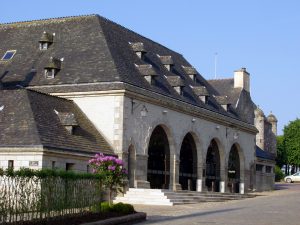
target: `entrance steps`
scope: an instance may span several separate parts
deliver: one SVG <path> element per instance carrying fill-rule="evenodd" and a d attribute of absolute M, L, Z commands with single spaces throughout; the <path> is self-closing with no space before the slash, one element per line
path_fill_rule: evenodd
<path fill-rule="evenodd" d="M 255 195 L 251 194 L 241 194 L 229 193 L 207 192 L 183 191 L 174 191 L 162 189 L 140 189 L 130 188 L 123 197 L 116 197 L 113 203 L 121 202 L 133 204 L 154 205 L 164 205 L 169 206 L 183 204 L 192 204 L 204 202 L 218 202 L 232 200 L 238 200 L 255 197 Z"/>

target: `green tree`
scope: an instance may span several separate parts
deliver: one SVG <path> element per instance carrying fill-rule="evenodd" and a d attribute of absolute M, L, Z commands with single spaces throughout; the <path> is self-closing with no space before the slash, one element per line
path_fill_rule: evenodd
<path fill-rule="evenodd" d="M 284 128 L 284 140 L 283 140 L 286 151 L 287 163 L 294 166 L 298 167 L 300 164 L 300 119 L 297 118 L 296 120 L 292 121 L 286 126 Z"/>
<path fill-rule="evenodd" d="M 287 152 L 285 146 L 284 136 L 282 134 L 281 136 L 277 136 L 277 151 L 276 164 L 281 168 L 284 166 L 282 165 L 286 165 L 288 164 L 287 157 Z"/>

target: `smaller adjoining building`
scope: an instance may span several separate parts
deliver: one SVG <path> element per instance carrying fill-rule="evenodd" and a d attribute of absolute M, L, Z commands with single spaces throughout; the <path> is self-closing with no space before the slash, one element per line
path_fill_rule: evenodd
<path fill-rule="evenodd" d="M 278 121 L 274 114 L 270 113 L 267 118 L 261 108 L 252 101 L 250 91 L 250 75 L 246 70 L 246 68 L 242 68 L 234 72 L 234 78 L 227 79 L 209 80 L 209 83 L 217 89 L 219 93 L 227 97 L 230 104 L 233 105 L 243 119 L 249 123 L 254 125 L 258 131 L 255 138 L 256 144 L 255 156 L 256 156 L 255 164 L 252 164 L 253 178 L 251 189 L 261 191 L 268 190 L 272 190 L 274 185 L 274 172 L 276 153 L 277 149 L 276 147 L 277 125 Z"/>

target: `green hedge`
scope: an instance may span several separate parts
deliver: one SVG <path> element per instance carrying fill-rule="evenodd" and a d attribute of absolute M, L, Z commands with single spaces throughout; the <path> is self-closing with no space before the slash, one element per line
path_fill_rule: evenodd
<path fill-rule="evenodd" d="M 131 214 L 135 212 L 134 207 L 130 204 L 126 204 L 121 202 L 116 204 L 109 204 L 109 202 L 103 202 L 99 203 L 94 206 L 93 207 L 93 211 L 96 212 L 104 212 L 102 213 L 111 212 L 116 212 L 124 214 Z"/>
<path fill-rule="evenodd" d="M 22 169 L 18 171 L 8 170 L 0 170 L 0 222 L 9 222 L 9 224 L 21 220 L 25 221 L 37 219 L 43 219 L 58 216 L 63 216 L 69 214 L 85 213 L 87 211 L 91 210 L 91 207 L 102 200 L 102 178 L 98 175 L 83 173 L 79 173 L 45 169 L 41 170 Z"/>
<path fill-rule="evenodd" d="M 43 179 L 44 178 L 55 177 L 59 177 L 65 179 L 102 179 L 101 175 L 97 174 L 85 173 L 77 173 L 72 171 L 56 170 L 49 169 L 35 170 L 27 168 L 22 168 L 19 170 L 15 171 L 12 169 L 8 169 L 4 170 L 0 168 L 0 176 L 17 177 L 26 177 L 28 178 L 35 177 Z"/>

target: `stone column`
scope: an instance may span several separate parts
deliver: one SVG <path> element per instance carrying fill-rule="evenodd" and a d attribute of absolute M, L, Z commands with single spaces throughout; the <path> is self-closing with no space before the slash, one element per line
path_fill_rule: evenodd
<path fill-rule="evenodd" d="M 134 186 L 137 188 L 145 188 L 149 189 L 150 188 L 150 184 L 147 180 L 147 173 L 148 159 L 148 155 L 140 154 L 136 154 L 136 178 L 135 176 L 136 180 L 134 182 Z"/>
<path fill-rule="evenodd" d="M 196 191 L 198 192 L 202 192 L 203 188 L 203 173 L 202 175 L 203 171 L 203 167 L 202 166 L 198 166 L 197 169 L 197 182 L 196 186 L 197 184 L 196 188 L 197 186 Z"/>
<path fill-rule="evenodd" d="M 179 156 L 175 155 L 177 154 L 174 154 L 170 155 L 170 178 L 169 189 L 174 191 L 179 190 L 181 190 L 181 185 L 179 183 L 179 169 L 180 163 Z"/>
<path fill-rule="evenodd" d="M 239 185 L 239 192 L 240 194 L 244 194 L 245 193 L 245 189 L 244 191 L 245 188 L 244 185 L 245 187 L 244 182 L 240 182 Z"/>
<path fill-rule="evenodd" d="M 226 185 L 227 182 L 225 169 L 221 169 L 220 172 L 220 178 L 219 189 L 220 193 L 225 193 Z"/>

